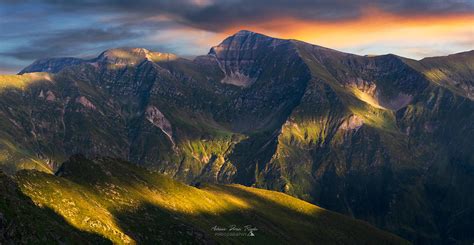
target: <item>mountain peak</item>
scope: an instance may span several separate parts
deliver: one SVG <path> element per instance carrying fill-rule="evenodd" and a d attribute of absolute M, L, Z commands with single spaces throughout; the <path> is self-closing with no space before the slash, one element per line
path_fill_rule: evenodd
<path fill-rule="evenodd" d="M 31 64 L 23 69 L 18 73 L 20 75 L 25 73 L 40 72 L 47 72 L 56 73 L 63 69 L 64 67 L 69 66 L 76 65 L 84 62 L 85 61 L 79 58 L 67 57 L 63 57 L 61 58 L 45 58 L 39 59 L 35 61 Z"/>
<path fill-rule="evenodd" d="M 276 44 L 286 40 L 275 38 L 258 33 L 247 30 L 241 30 L 230 36 L 225 39 L 218 45 L 211 48 L 209 54 L 213 55 L 217 55 L 224 50 L 233 49 L 231 50 L 244 49 L 253 49 L 260 46 L 263 46 L 263 44 L 272 45 L 276 45 Z"/>
<path fill-rule="evenodd" d="M 174 60 L 178 57 L 174 54 L 166 53 L 154 52 L 144 48 L 131 48 L 125 47 L 127 48 L 116 48 L 110 49 L 105 51 L 99 55 L 98 60 L 103 62 L 116 64 L 117 65 L 132 65 L 137 64 L 145 60 L 148 60 L 153 62 Z"/>
<path fill-rule="evenodd" d="M 228 37 L 218 45 L 211 48 L 208 55 L 216 60 L 225 76 L 221 81 L 223 83 L 230 84 L 241 87 L 249 87 L 256 81 L 262 70 L 255 69 L 255 64 L 261 62 L 268 53 L 277 50 L 291 56 L 294 52 L 293 46 L 290 41 L 271 37 L 246 30 L 242 30 Z"/>
<path fill-rule="evenodd" d="M 232 36 L 240 36 L 253 35 L 255 34 L 262 35 L 264 34 L 260 34 L 252 31 L 246 30 L 241 30 L 237 32 Z"/>
<path fill-rule="evenodd" d="M 255 37 L 271 39 L 279 39 L 277 38 L 271 37 L 264 34 L 259 33 L 247 30 L 241 30 L 230 36 L 228 37 L 230 38 L 234 38 L 238 37 L 242 38 L 246 38 L 254 36 Z"/>

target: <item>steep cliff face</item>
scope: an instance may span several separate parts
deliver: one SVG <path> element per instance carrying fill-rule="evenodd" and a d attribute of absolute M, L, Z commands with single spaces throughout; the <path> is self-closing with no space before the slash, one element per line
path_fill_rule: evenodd
<path fill-rule="evenodd" d="M 104 52 L 97 58 L 80 62 L 56 59 L 52 62 L 37 62 L 24 70 L 22 76 L 1 77 L 0 83 L 0 122 L 2 126 L 0 148 L 6 157 L 0 159 L 3 167 L 12 173 L 19 168 L 42 168 L 46 171 L 53 171 L 71 154 L 82 153 L 88 156 L 113 156 L 146 166 L 189 183 L 205 182 L 238 183 L 282 191 L 330 209 L 360 218 L 420 243 L 466 242 L 474 239 L 465 228 L 471 223 L 473 200 L 468 193 L 473 179 L 474 154 L 472 150 L 474 106 L 469 86 L 472 81 L 472 52 L 415 61 L 392 55 L 366 57 L 349 54 L 293 40 L 282 40 L 242 30 L 211 49 L 209 54 L 190 60 L 142 49 L 115 49 Z"/>

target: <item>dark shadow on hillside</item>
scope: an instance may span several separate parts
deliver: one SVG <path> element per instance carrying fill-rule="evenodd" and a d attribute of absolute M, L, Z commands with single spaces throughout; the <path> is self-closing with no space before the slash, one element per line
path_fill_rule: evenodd
<path fill-rule="evenodd" d="M 170 210 L 151 203 L 143 203 L 138 209 L 114 213 L 115 221 L 123 230 L 127 234 L 140 244 L 165 243 L 198 244 L 220 243 L 229 244 L 357 244 L 409 244 L 401 239 L 395 236 L 377 229 L 364 222 L 352 220 L 347 217 L 324 210 L 311 214 L 305 214 L 270 200 L 265 199 L 253 193 L 231 186 L 218 186 L 222 193 L 230 194 L 230 192 L 236 196 L 250 201 L 252 207 L 248 209 L 239 209 L 216 213 L 202 213 L 195 215 L 191 215 Z M 243 234 L 235 236 L 219 236 L 213 227 L 217 226 L 227 228 L 232 226 L 243 228 L 248 225 L 257 228 L 252 238 L 244 228 Z"/>
<path fill-rule="evenodd" d="M 213 242 L 230 244 L 287 244 L 291 243 L 306 244 L 399 244 L 404 243 L 401 239 L 362 222 L 322 209 L 317 209 L 309 204 L 276 192 L 268 193 L 284 200 L 290 200 L 288 204 L 263 197 L 243 187 L 215 185 L 206 186 L 201 191 L 190 186 L 185 185 L 127 162 L 106 158 L 97 159 L 93 161 L 76 157 L 63 165 L 58 175 L 92 190 L 96 188 L 106 188 L 113 185 L 129 191 L 123 192 L 126 198 L 132 198 L 139 203 L 138 208 L 128 209 L 109 209 L 115 219 L 115 222 L 123 232 L 140 244 L 170 243 L 193 244 L 208 244 Z M 217 235 L 218 231 L 212 230 L 215 226 L 228 228 L 233 225 L 241 228 L 249 225 L 258 229 L 251 238 L 248 233 L 232 236 L 227 234 Z M 170 197 L 171 205 L 165 205 L 158 202 L 152 202 L 153 197 L 146 197 L 151 193 L 157 193 L 157 197 L 163 194 L 162 198 Z M 182 209 L 188 206 L 174 207 L 180 205 L 180 201 L 196 200 L 193 210 Z M 309 213 L 298 210 L 300 205 L 304 208 L 313 207 Z M 198 195 L 203 195 L 202 199 L 191 198 Z M 206 205 L 212 208 L 202 208 Z M 296 205 L 295 209 L 290 205 Z"/>
<path fill-rule="evenodd" d="M 124 212 L 114 213 L 114 216 L 120 228 L 130 237 L 139 244 L 216 244 L 206 233 L 182 220 L 183 219 L 179 216 L 168 212 L 154 205 L 148 203 L 140 205 L 137 209 Z"/>
<path fill-rule="evenodd" d="M 234 181 L 245 185 L 250 185 L 256 181 L 255 179 L 256 167 L 258 167 L 260 172 L 265 167 L 262 164 L 258 165 L 258 163 L 266 163 L 269 162 L 276 150 L 279 130 L 275 130 L 251 135 L 250 137 L 238 143 L 230 155 L 229 160 L 236 166 L 237 172 Z"/>
<path fill-rule="evenodd" d="M 219 185 L 208 187 L 215 191 L 225 193 L 230 193 L 234 196 L 248 200 L 257 212 L 268 221 L 278 226 L 282 226 L 277 222 L 281 220 L 285 221 L 283 228 L 289 234 L 293 234 L 299 230 L 308 237 L 307 239 L 314 242 L 319 241 L 323 244 L 327 243 L 330 244 L 392 244 L 399 244 L 403 243 L 400 238 L 387 232 L 380 230 L 364 221 L 356 220 L 340 214 L 323 209 L 318 209 L 308 213 L 298 211 L 298 209 L 304 210 L 304 207 L 298 207 L 300 201 L 302 206 L 308 204 L 294 198 L 293 203 L 296 206 L 287 206 L 270 199 L 263 197 L 241 187 L 230 185 Z M 284 195 L 281 193 L 272 193 L 272 195 Z M 290 236 L 290 242 L 296 239 Z M 292 198 L 285 195 L 286 198 Z M 302 228 L 308 230 L 300 230 Z"/>
<path fill-rule="evenodd" d="M 79 230 L 68 223 L 63 217 L 47 207 L 37 207 L 30 198 L 21 192 L 17 184 L 11 179 L 0 171 L 0 244 L 101 244 L 112 244 L 109 240 L 99 235 Z"/>

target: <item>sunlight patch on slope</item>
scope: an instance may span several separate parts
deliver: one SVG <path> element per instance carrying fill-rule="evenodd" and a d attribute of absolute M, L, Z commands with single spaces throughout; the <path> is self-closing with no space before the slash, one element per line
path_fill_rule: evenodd
<path fill-rule="evenodd" d="M 208 185 L 200 189 L 177 182 L 166 176 L 159 175 L 144 171 L 137 171 L 137 167 L 117 166 L 116 170 L 120 172 L 118 176 L 114 174 L 109 177 L 90 186 L 64 178 L 38 172 L 21 173 L 20 182 L 22 191 L 31 198 L 39 206 L 48 206 L 64 217 L 67 222 L 81 230 L 100 234 L 116 243 L 122 244 L 135 243 L 117 223 L 113 214 L 127 212 L 140 211 L 142 206 L 149 204 L 170 212 L 191 217 L 190 221 L 199 227 L 211 227 L 216 222 L 228 222 L 219 218 L 223 214 L 248 210 L 259 210 L 266 204 L 238 194 L 224 186 L 214 185 Z M 300 212 L 305 209 L 305 213 L 313 215 L 320 210 L 315 206 L 288 196 L 271 191 L 257 190 L 255 194 L 265 199 L 273 194 L 281 196 L 273 201 Z M 210 215 L 217 218 L 202 220 L 201 215 Z M 247 188 L 236 185 L 231 187 L 246 190 Z"/>
<path fill-rule="evenodd" d="M 9 174 L 12 174 L 19 170 L 24 169 L 33 169 L 47 173 L 52 173 L 52 169 L 48 165 L 46 162 L 33 156 L 28 152 L 18 147 L 9 141 L 4 139 L 0 139 L 0 169 L 1 169 Z"/>
<path fill-rule="evenodd" d="M 22 191 L 33 200 L 36 205 L 49 207 L 62 216 L 70 224 L 80 230 L 102 235 L 116 244 L 137 244 L 144 234 L 173 232 L 176 239 L 184 238 L 185 234 L 177 233 L 176 227 L 193 227 L 210 236 L 216 233 L 210 228 L 216 225 L 227 227 L 234 225 L 253 225 L 261 231 L 253 241 L 260 242 L 285 239 L 284 230 L 292 238 L 303 244 L 309 243 L 315 239 L 323 242 L 341 238 L 340 234 L 351 235 L 351 231 L 370 234 L 383 240 L 401 241 L 395 237 L 368 226 L 361 222 L 328 211 L 313 205 L 281 193 L 236 185 L 202 185 L 201 189 L 178 182 L 168 177 L 125 162 L 105 158 L 92 161 L 83 159 L 65 164 L 59 173 L 61 177 L 34 171 L 23 171 L 18 174 L 17 181 Z M 246 243 L 245 237 L 213 237 L 219 243 Z"/>
<path fill-rule="evenodd" d="M 393 112 L 389 110 L 376 108 L 368 105 L 369 106 L 363 107 L 349 106 L 349 110 L 354 114 L 361 118 L 364 122 L 364 124 L 371 126 L 375 128 L 382 129 L 390 131 L 397 131 L 395 116 Z"/>
<path fill-rule="evenodd" d="M 429 69 L 431 70 L 426 70 L 422 72 L 432 81 L 441 86 L 443 81 L 448 81 L 449 79 L 447 75 L 445 73 L 438 69 Z"/>
<path fill-rule="evenodd" d="M 129 244 L 133 241 L 130 237 L 123 233 L 116 223 L 112 215 L 100 201 L 100 197 L 95 193 L 77 184 L 67 180 L 56 178 L 52 175 L 30 172 L 27 179 L 21 177 L 21 189 L 26 195 L 30 197 L 37 206 L 46 206 L 52 209 L 63 217 L 72 226 L 80 230 L 87 231 L 101 235 L 116 243 L 123 244 Z M 26 173 L 20 173 L 21 176 Z"/>
<path fill-rule="evenodd" d="M 37 72 L 39 73 L 29 73 L 21 75 L 0 75 L 0 91 L 5 90 L 3 89 L 13 88 L 17 89 L 24 90 L 31 84 L 36 83 L 34 82 L 45 81 L 52 82 L 52 78 L 51 74 L 42 72 Z"/>
<path fill-rule="evenodd" d="M 287 121 L 284 125 L 282 131 L 279 137 L 280 143 L 289 144 L 293 141 L 295 141 L 306 146 L 312 142 L 314 143 L 318 141 L 324 142 L 327 135 L 327 130 L 328 121 L 324 118 L 319 119 L 310 119 L 302 121 L 294 122 Z"/>
<path fill-rule="evenodd" d="M 357 88 L 358 87 L 351 86 L 351 90 L 354 95 L 360 100 L 363 101 L 373 107 L 380 109 L 386 110 L 388 109 L 380 105 L 378 101 L 371 95 Z"/>

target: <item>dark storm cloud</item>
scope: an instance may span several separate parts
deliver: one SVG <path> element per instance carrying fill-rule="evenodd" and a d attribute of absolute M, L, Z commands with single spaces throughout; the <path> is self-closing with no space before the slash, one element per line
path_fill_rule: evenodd
<path fill-rule="evenodd" d="M 0 74 L 14 74 L 18 72 L 22 67 L 19 66 L 7 61 L 2 61 L 4 60 L 0 59 Z"/>
<path fill-rule="evenodd" d="M 237 24 L 245 24 L 285 17 L 308 20 L 320 20 L 333 21 L 353 19 L 361 15 L 368 8 L 374 8 L 394 14 L 403 16 L 469 13 L 474 13 L 474 1 L 470 0 L 402 0 L 398 1 L 390 0 L 312 0 L 196 0 L 173 0 L 151 1 L 142 0 L 128 1 L 115 1 L 111 0 L 97 1 L 88 0 L 84 1 L 73 0 L 69 1 L 43 0 L 32 1 L 27 2 L 41 3 L 56 7 L 65 11 L 74 11 L 100 14 L 105 12 L 119 14 L 125 16 L 129 19 L 140 19 L 161 14 L 167 15 L 179 22 L 198 28 L 213 31 L 218 31 Z M 6 1 L 12 3 L 17 1 Z"/>
<path fill-rule="evenodd" d="M 83 54 L 86 49 L 91 45 L 95 50 L 98 44 L 106 44 L 112 42 L 116 42 L 125 39 L 129 40 L 139 36 L 139 33 L 133 32 L 123 29 L 97 29 L 88 28 L 84 29 L 74 29 L 46 34 L 41 36 L 38 38 L 32 38 L 24 45 L 17 47 L 10 51 L 0 53 L 0 55 L 12 57 L 21 60 L 30 60 L 39 58 L 69 55 L 76 55 Z"/>

